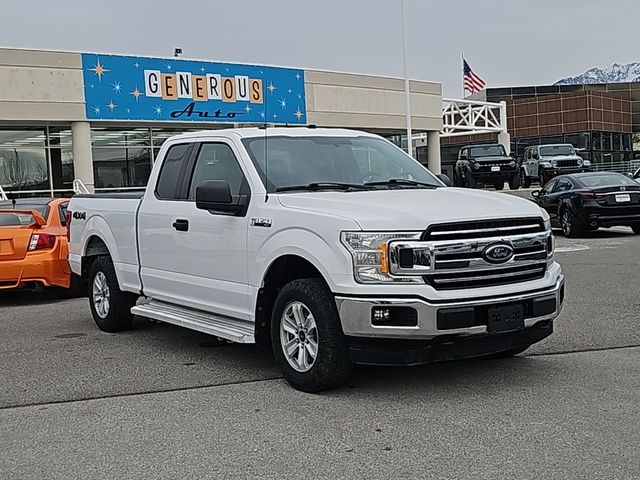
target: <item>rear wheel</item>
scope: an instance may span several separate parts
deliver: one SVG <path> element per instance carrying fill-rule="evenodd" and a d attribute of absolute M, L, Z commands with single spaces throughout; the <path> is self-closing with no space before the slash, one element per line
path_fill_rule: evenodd
<path fill-rule="evenodd" d="M 531 179 L 526 174 L 525 170 L 523 168 L 520 173 L 520 183 L 523 188 L 529 188 L 531 184 Z"/>
<path fill-rule="evenodd" d="M 634 234 L 640 235 L 640 224 L 635 225 L 631 226 L 632 230 L 633 230 Z"/>
<path fill-rule="evenodd" d="M 283 287 L 276 300 L 272 314 L 271 333 L 274 356 L 289 384 L 300 391 L 315 392 L 337 387 L 348 379 L 352 368 L 347 341 L 342 328 L 332 295 L 322 280 L 313 278 L 292 281 Z"/>
<path fill-rule="evenodd" d="M 130 310 L 136 303 L 137 295 L 120 290 L 113 263 L 108 256 L 100 256 L 92 263 L 89 279 L 89 302 L 93 318 L 99 329 L 106 332 L 117 332 L 131 328 L 133 321 L 133 315 Z"/>
<path fill-rule="evenodd" d="M 453 181 L 454 187 L 463 187 L 464 185 L 463 179 L 458 176 L 457 172 L 454 172 Z"/>
<path fill-rule="evenodd" d="M 576 237 L 579 233 L 579 229 L 576 225 L 576 219 L 572 212 L 567 208 L 562 210 L 560 217 L 560 225 L 563 233 L 565 237 L 570 238 Z"/>

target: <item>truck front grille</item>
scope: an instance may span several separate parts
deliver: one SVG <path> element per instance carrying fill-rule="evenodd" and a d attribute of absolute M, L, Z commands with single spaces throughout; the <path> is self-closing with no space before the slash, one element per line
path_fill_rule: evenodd
<path fill-rule="evenodd" d="M 398 251 L 409 248 L 422 254 L 416 258 L 423 259 L 417 264 L 405 263 L 401 265 L 399 261 L 408 256 L 392 255 L 392 260 L 398 258 L 398 267 L 395 271 L 408 276 L 413 272 L 421 274 L 424 281 L 439 290 L 486 287 L 524 282 L 542 278 L 545 274 L 548 263 L 552 256 L 552 241 L 551 232 L 545 230 L 542 218 L 516 218 L 440 224 L 429 227 L 420 240 L 400 245 Z M 489 247 L 505 245 L 510 246 L 514 254 L 505 261 L 497 261 L 488 257 Z M 430 266 L 425 270 L 424 255 L 430 255 Z"/>
<path fill-rule="evenodd" d="M 561 168 L 572 167 L 577 167 L 578 165 L 578 160 L 576 159 L 564 159 L 562 160 L 557 160 L 557 166 Z"/>

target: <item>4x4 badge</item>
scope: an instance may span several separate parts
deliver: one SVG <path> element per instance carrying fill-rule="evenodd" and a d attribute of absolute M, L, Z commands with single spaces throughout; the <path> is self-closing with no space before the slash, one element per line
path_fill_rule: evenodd
<path fill-rule="evenodd" d="M 251 226 L 255 226 L 262 227 L 270 228 L 272 225 L 272 221 L 271 219 L 263 218 L 251 218 Z"/>

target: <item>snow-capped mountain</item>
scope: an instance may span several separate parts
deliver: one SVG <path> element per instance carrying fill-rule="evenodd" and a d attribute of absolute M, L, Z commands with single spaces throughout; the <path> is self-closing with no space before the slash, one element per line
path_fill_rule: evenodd
<path fill-rule="evenodd" d="M 636 82 L 640 82 L 640 62 L 634 62 L 626 64 L 614 63 L 612 66 L 602 69 L 595 67 L 578 76 L 564 78 L 556 82 L 555 85 L 580 84 L 607 83 Z"/>

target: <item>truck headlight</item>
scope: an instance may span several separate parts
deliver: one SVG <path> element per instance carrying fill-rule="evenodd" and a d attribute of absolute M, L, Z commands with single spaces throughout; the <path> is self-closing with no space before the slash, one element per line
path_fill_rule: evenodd
<path fill-rule="evenodd" d="M 511 162 L 510 160 L 509 166 L 514 167 L 516 166 L 516 162 L 512 160 Z"/>
<path fill-rule="evenodd" d="M 480 168 L 480 164 L 477 162 L 475 162 L 472 164 L 474 169 L 476 169 L 476 170 Z"/>
<path fill-rule="evenodd" d="M 579 165 L 577 166 L 581 166 L 583 165 L 583 161 L 582 159 L 578 159 L 577 164 Z"/>
<path fill-rule="evenodd" d="M 542 209 L 541 209 L 544 227 L 545 231 L 551 231 L 552 229 L 551 224 L 550 217 L 546 210 Z"/>
<path fill-rule="evenodd" d="M 555 167 L 559 166 L 558 165 L 558 164 L 557 160 L 553 160 L 552 162 L 552 166 Z"/>
<path fill-rule="evenodd" d="M 590 167 L 591 165 L 591 164 L 590 160 L 584 160 L 583 162 L 583 166 L 586 167 Z"/>
<path fill-rule="evenodd" d="M 349 251 L 353 260 L 354 279 L 359 283 L 387 283 L 396 282 L 423 283 L 421 276 L 411 277 L 395 277 L 390 274 L 389 253 L 389 242 L 393 240 L 416 240 L 420 238 L 422 232 L 408 233 L 372 232 L 342 232 L 341 241 Z"/>

